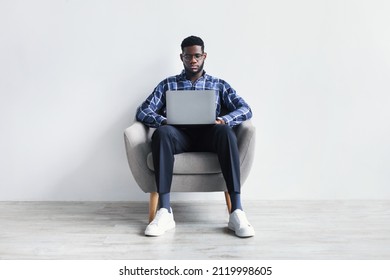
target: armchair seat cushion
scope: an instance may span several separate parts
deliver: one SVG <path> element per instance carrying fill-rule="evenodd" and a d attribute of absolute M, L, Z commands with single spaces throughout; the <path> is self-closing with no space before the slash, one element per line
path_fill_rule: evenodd
<path fill-rule="evenodd" d="M 173 174 L 216 174 L 221 173 L 220 165 L 218 159 L 217 154 L 208 152 L 188 152 L 175 155 L 175 160 Z M 150 170 L 154 171 L 152 153 L 147 154 L 147 165 Z"/>

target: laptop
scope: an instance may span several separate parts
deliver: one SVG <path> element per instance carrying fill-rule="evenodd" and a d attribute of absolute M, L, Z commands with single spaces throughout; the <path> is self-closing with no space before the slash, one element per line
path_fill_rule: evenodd
<path fill-rule="evenodd" d="M 170 91 L 169 89 L 166 93 L 166 108 L 167 124 L 176 125 L 205 125 L 214 124 L 216 119 L 216 111 L 215 90 L 184 90 Z"/>

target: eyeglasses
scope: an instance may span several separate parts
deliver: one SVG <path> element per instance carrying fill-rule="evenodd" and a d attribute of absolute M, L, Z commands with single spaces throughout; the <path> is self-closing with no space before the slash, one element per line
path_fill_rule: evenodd
<path fill-rule="evenodd" d="M 190 62 L 193 58 L 194 56 L 196 60 L 196 61 L 200 61 L 204 56 L 204 52 L 203 54 L 200 54 L 198 53 L 193 55 L 189 54 L 184 54 L 182 55 L 183 59 L 187 62 Z"/>

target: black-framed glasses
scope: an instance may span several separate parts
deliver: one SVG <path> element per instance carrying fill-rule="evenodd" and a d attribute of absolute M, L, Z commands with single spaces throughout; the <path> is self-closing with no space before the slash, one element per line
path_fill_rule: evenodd
<path fill-rule="evenodd" d="M 193 57 L 197 60 L 195 61 L 199 61 L 204 57 L 204 53 L 200 54 L 201 53 L 198 53 L 193 55 L 189 54 L 183 54 L 182 56 L 184 61 L 185 60 L 186 62 L 190 62 L 193 58 Z"/>

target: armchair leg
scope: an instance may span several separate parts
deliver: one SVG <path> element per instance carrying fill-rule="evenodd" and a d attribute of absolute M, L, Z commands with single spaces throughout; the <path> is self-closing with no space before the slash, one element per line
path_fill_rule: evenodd
<path fill-rule="evenodd" d="M 159 196 L 157 192 L 152 192 L 150 193 L 149 210 L 149 223 L 154 219 L 157 209 L 158 204 L 158 200 Z"/>
<path fill-rule="evenodd" d="M 225 194 L 225 198 L 228 211 L 229 215 L 231 212 L 231 208 L 232 208 L 230 196 L 228 192 L 226 190 Z"/>

